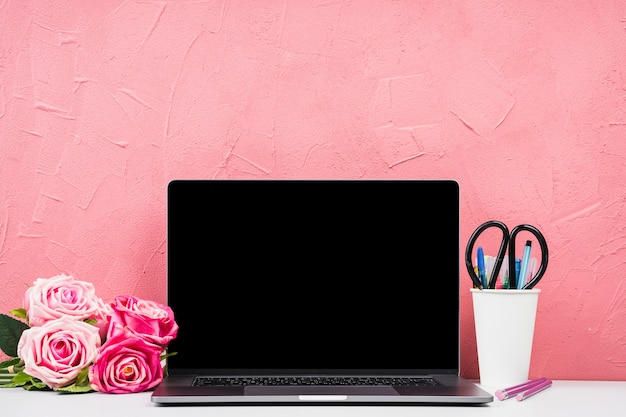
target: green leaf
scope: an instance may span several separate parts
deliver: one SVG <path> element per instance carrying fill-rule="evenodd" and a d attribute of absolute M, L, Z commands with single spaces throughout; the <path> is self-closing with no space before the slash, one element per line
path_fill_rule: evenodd
<path fill-rule="evenodd" d="M 1 362 L 0 365 L 0 373 L 4 373 L 3 370 L 12 366 L 18 365 L 21 361 L 22 360 L 18 357 L 5 361 Z"/>
<path fill-rule="evenodd" d="M 160 356 L 160 360 L 163 360 L 169 357 L 174 356 L 178 354 L 178 352 L 168 352 L 170 353 L 163 354 Z"/>
<path fill-rule="evenodd" d="M 50 391 L 50 387 L 49 387 L 44 383 L 38 380 L 33 379 L 32 383 L 30 384 L 24 385 L 24 389 L 31 391 Z"/>
<path fill-rule="evenodd" d="M 79 373 L 75 382 L 72 384 L 65 387 L 56 388 L 53 390 L 66 393 L 83 393 L 95 391 L 91 388 L 88 376 L 88 368 L 83 368 Z"/>
<path fill-rule="evenodd" d="M 20 385 L 24 385 L 28 383 L 32 383 L 34 379 L 33 377 L 22 371 L 16 374 L 13 378 L 13 382 Z"/>
<path fill-rule="evenodd" d="M 21 387 L 27 390 L 32 391 L 50 391 L 51 389 L 46 384 L 39 380 L 27 374 L 23 371 L 19 371 L 9 382 L 0 386 L 0 387 L 5 388 L 10 388 Z"/>
<path fill-rule="evenodd" d="M 11 314 L 20 319 L 24 319 L 24 320 L 28 321 L 27 312 L 24 308 L 19 308 L 17 309 L 11 310 Z"/>
<path fill-rule="evenodd" d="M 2 385 L 2 387 L 22 387 L 33 384 L 33 377 L 29 375 L 22 371 L 21 371 L 16 374 L 12 378 L 9 383 Z"/>
<path fill-rule="evenodd" d="M 89 370 L 90 369 L 86 367 L 79 372 L 75 383 L 76 385 L 85 386 L 89 386 L 90 384 L 88 374 Z"/>
<path fill-rule="evenodd" d="M 78 374 L 75 382 L 74 383 L 64 387 L 55 388 L 52 390 L 64 393 L 85 393 L 95 391 L 91 388 L 88 374 L 89 368 L 83 368 Z"/>
<path fill-rule="evenodd" d="M 0 349 L 7 355 L 11 357 L 17 357 L 17 345 L 23 331 L 29 328 L 29 326 L 23 322 L 13 318 L 4 314 L 0 314 Z"/>
<path fill-rule="evenodd" d="M 68 386 L 59 388 L 55 388 L 54 391 L 59 392 L 71 394 L 92 392 L 94 391 L 91 387 L 90 385 L 79 385 L 75 383 Z"/>

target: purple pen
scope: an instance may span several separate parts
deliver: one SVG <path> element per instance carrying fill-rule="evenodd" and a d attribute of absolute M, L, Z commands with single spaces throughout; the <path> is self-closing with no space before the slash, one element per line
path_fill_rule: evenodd
<path fill-rule="evenodd" d="M 496 391 L 495 396 L 500 400 L 504 400 L 512 397 L 519 393 L 521 393 L 533 387 L 538 384 L 540 384 L 548 380 L 544 377 L 541 378 L 530 380 L 526 382 Z"/>
<path fill-rule="evenodd" d="M 547 380 L 545 381 L 534 385 L 526 391 L 523 392 L 516 395 L 516 397 L 515 397 L 517 401 L 521 401 L 542 391 L 548 388 L 552 385 L 552 381 L 551 380 Z"/>

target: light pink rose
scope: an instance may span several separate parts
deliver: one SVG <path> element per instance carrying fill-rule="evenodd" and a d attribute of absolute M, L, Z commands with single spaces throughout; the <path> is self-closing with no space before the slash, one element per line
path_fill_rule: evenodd
<path fill-rule="evenodd" d="M 95 293 L 95 288 L 91 283 L 77 280 L 70 276 L 61 274 L 47 279 L 43 278 L 36 279 L 33 285 L 26 290 L 24 301 L 24 307 L 27 312 L 30 327 L 40 326 L 48 321 L 63 317 L 71 317 L 77 320 L 96 319 L 104 320 L 108 315 L 101 310 L 106 307 L 104 303 Z"/>
<path fill-rule="evenodd" d="M 101 342 L 97 327 L 69 317 L 63 317 L 48 321 L 41 326 L 31 327 L 23 331 L 18 343 L 18 355 L 24 362 L 24 372 L 29 375 L 40 380 L 51 388 L 65 387 L 75 382 L 79 372 L 88 366 L 96 359 Z"/>
<path fill-rule="evenodd" d="M 151 343 L 127 330 L 119 333 L 110 338 L 104 343 L 94 364 L 89 370 L 89 378 L 92 389 L 105 393 L 118 394 L 142 392 L 153 388 L 162 381 L 164 372 L 160 357 L 163 350 L 161 346 Z"/>
<path fill-rule="evenodd" d="M 112 309 L 112 313 L 107 337 L 110 338 L 127 330 L 136 335 L 145 339 L 149 342 L 165 347 L 176 337 L 178 330 L 178 326 L 174 319 L 174 315 L 172 309 L 168 306 L 152 301 L 140 299 L 132 296 L 117 296 L 111 304 Z"/>
<path fill-rule="evenodd" d="M 99 329 L 99 333 L 102 341 L 106 340 L 107 335 L 110 321 L 112 313 L 112 309 L 110 305 L 105 303 L 100 299 L 98 301 L 99 306 L 98 310 L 93 318 L 97 321 L 93 324 Z"/>

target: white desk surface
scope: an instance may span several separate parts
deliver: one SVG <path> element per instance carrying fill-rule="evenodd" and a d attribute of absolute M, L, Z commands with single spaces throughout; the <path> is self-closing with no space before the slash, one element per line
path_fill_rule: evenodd
<path fill-rule="evenodd" d="M 52 392 L 31 392 L 18 388 L 0 388 L 0 416 L 44 417 L 69 417 L 78 416 L 101 417 L 200 416 L 243 416 L 302 417 L 317 416 L 332 417 L 336 416 L 357 417 L 379 416 L 390 417 L 398 416 L 459 417 L 487 416 L 526 417 L 530 416 L 569 417 L 626 417 L 626 381 L 554 381 L 551 387 L 521 402 L 511 399 L 503 401 L 494 398 L 494 402 L 479 406 L 312 406 L 238 406 L 234 407 L 196 406 L 157 406 L 150 401 L 150 392 L 134 394 L 106 394 L 98 393 L 76 394 L 63 394 Z"/>

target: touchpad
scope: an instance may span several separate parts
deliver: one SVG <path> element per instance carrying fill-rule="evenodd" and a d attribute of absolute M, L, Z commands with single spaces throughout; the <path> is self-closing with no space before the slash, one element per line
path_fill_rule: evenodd
<path fill-rule="evenodd" d="M 244 388 L 244 395 L 272 396 L 270 395 L 291 395 L 295 396 L 302 395 L 315 395 L 334 396 L 357 395 L 364 396 L 399 395 L 397 391 L 391 386 L 248 386 Z"/>

